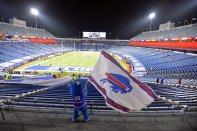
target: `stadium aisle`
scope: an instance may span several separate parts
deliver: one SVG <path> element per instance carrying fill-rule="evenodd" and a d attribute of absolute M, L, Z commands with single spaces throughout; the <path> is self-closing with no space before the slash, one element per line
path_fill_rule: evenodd
<path fill-rule="evenodd" d="M 149 114 L 139 114 L 135 113 L 129 116 L 125 115 L 120 115 L 112 116 L 100 114 L 90 114 L 90 120 L 87 124 L 81 120 L 77 123 L 72 123 L 71 118 L 72 113 L 60 113 L 56 114 L 51 112 L 52 113 L 41 113 L 43 114 L 32 112 L 26 112 L 8 111 L 4 112 L 5 120 L 4 122 L 0 116 L 0 127 L 1 131 L 12 131 L 10 130 L 19 131 L 33 131 L 37 130 L 48 131 L 60 131 L 64 130 L 81 131 L 79 130 L 88 131 L 96 131 L 100 130 L 111 131 L 124 131 L 139 130 L 156 131 L 160 130 L 167 131 L 165 130 L 180 131 L 193 131 L 197 129 L 197 124 L 196 126 L 197 119 L 196 114 L 192 116 L 188 114 L 173 114 L 175 115 L 169 114 L 158 114 L 153 116 Z"/>

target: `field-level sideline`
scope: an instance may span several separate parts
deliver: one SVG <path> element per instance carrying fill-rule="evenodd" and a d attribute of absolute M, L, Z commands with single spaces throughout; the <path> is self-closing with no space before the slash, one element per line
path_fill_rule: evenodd
<path fill-rule="evenodd" d="M 93 67 L 74 67 L 60 66 L 45 66 L 33 65 L 35 66 L 31 66 L 21 70 L 22 71 L 58 71 L 62 72 L 60 71 L 67 72 L 84 72 L 88 73 L 92 71 Z"/>

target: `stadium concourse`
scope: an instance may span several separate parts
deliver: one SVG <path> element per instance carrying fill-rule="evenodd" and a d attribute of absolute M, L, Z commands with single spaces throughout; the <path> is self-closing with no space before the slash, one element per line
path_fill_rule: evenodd
<path fill-rule="evenodd" d="M 80 127 L 84 130 L 98 130 L 102 129 L 111 130 L 141 130 L 145 129 L 150 130 L 197 130 L 196 121 L 197 123 L 197 56 L 196 54 L 197 50 L 196 46 L 186 46 L 189 45 L 197 45 L 197 25 L 187 26 L 162 31 L 148 32 L 144 32 L 129 40 L 86 39 L 57 38 L 45 30 L 41 29 L 18 27 L 5 23 L 0 23 L 0 68 L 1 72 L 0 91 L 0 105 L 1 109 L 0 122 L 0 129 L 7 130 L 61 130 L 65 129 L 72 130 L 76 130 Z M 44 74 L 39 74 L 37 68 L 41 69 L 45 68 L 38 62 L 36 68 L 28 67 L 26 71 L 17 71 L 17 69 L 28 64 L 43 58 L 54 58 L 70 52 L 78 51 L 95 51 L 99 52 L 103 50 L 116 54 L 120 59 L 124 59 L 131 65 L 132 69 L 131 75 L 148 85 L 154 90 L 158 97 L 155 101 L 138 112 L 132 111 L 126 114 L 120 114 L 106 105 L 104 97 L 96 90 L 92 84 L 88 82 L 88 77 L 82 77 L 78 79 L 84 86 L 87 82 L 88 93 L 87 100 L 90 117 L 90 121 L 88 124 L 82 122 L 78 125 L 71 123 L 71 118 L 73 106 L 72 99 L 67 84 L 72 81 L 71 76 L 56 78 L 52 72 L 47 72 Z M 77 73 L 78 71 L 69 69 L 64 71 L 58 66 L 59 71 Z M 164 47 L 160 42 L 166 42 Z M 173 47 L 173 41 L 177 45 Z M 32 68 L 34 71 L 27 71 Z M 177 82 L 181 79 L 181 83 Z"/>

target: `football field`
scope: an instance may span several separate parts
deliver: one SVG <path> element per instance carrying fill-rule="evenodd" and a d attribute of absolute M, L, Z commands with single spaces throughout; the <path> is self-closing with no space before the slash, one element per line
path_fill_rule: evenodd
<path fill-rule="evenodd" d="M 92 70 L 96 63 L 100 54 L 100 52 L 92 51 L 71 51 L 73 52 L 68 52 L 64 54 L 56 56 L 54 56 L 50 58 L 42 58 L 26 64 L 16 69 L 16 71 L 42 71 L 47 72 L 45 71 L 56 72 L 61 70 L 64 72 L 89 72 Z M 119 58 L 115 56 L 115 59 L 125 68 L 126 68 L 126 64 Z"/>
<path fill-rule="evenodd" d="M 100 52 L 88 51 L 74 51 L 76 52 L 72 51 L 74 52 L 69 52 L 63 55 L 55 57 L 51 59 L 40 62 L 40 66 L 68 66 L 85 67 L 94 67 L 95 64 L 100 54 Z"/>

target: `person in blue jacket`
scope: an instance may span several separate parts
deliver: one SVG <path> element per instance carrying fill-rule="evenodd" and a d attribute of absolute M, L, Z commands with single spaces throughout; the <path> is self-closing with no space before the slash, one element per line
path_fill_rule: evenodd
<path fill-rule="evenodd" d="M 88 109 L 87 104 L 85 98 L 87 95 L 87 87 L 84 87 L 84 89 L 82 89 L 82 85 L 79 81 L 75 81 L 71 83 L 70 86 L 70 92 L 72 96 L 74 103 L 73 101 L 74 107 L 74 111 L 72 119 L 73 122 L 77 122 L 78 118 L 80 114 L 80 110 L 82 112 L 84 116 L 85 122 L 88 122 L 89 118 L 88 117 Z"/>

